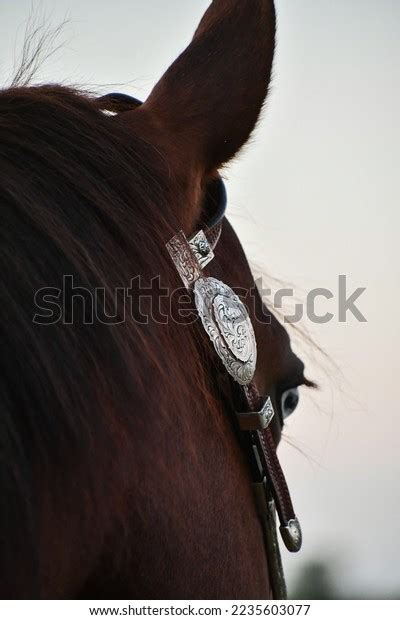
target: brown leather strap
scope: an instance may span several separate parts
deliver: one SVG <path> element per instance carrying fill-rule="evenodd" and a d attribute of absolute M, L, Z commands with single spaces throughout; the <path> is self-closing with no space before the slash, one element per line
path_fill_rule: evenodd
<path fill-rule="evenodd" d="M 219 223 L 213 227 L 206 230 L 205 231 L 206 236 L 212 250 L 215 250 L 216 247 L 220 238 L 222 230 L 222 223 Z"/>
<path fill-rule="evenodd" d="M 270 428 L 269 426 L 263 430 L 253 431 L 252 436 L 261 464 L 263 472 L 266 477 L 271 489 L 280 521 L 282 537 L 287 547 L 290 551 L 298 551 L 301 546 L 301 531 L 299 523 L 296 517 L 287 483 L 276 452 L 276 445 Z M 253 381 L 249 386 L 245 386 L 243 389 L 249 412 L 253 412 L 260 411 L 263 405 L 264 400 L 260 396 Z"/>
<path fill-rule="evenodd" d="M 263 469 L 267 475 L 272 486 L 272 490 L 280 520 L 286 524 L 291 520 L 295 518 L 295 515 L 288 487 L 276 452 L 276 447 L 270 427 L 257 431 L 257 442 L 260 448 L 259 456 L 262 460 Z M 244 388 L 245 393 L 249 408 L 249 411 L 259 411 L 263 404 L 263 400 L 260 396 L 254 383 L 252 383 Z"/>
<path fill-rule="evenodd" d="M 266 478 L 274 500 L 281 524 L 280 530 L 286 546 L 290 551 L 298 551 L 301 546 L 301 531 L 299 523 L 295 515 L 288 487 L 276 453 L 276 446 L 269 425 L 274 413 L 270 397 L 263 401 L 258 392 L 253 381 L 248 386 L 240 386 L 237 378 L 232 374 L 233 390 L 240 388 L 240 399 L 248 410 L 244 413 L 240 408 L 236 409 L 238 416 L 247 417 L 246 426 L 240 426 L 245 438 L 243 443 L 247 443 L 247 451 L 252 462 L 252 470 L 256 472 L 254 481 L 258 483 Z M 187 288 L 190 289 L 201 276 L 201 271 L 208 261 L 202 263 L 202 259 L 209 254 L 209 247 L 206 255 L 201 245 L 204 241 L 204 234 L 211 249 L 215 248 L 221 233 L 221 221 L 208 229 L 206 233 L 200 231 L 189 242 L 182 231 L 167 243 L 168 250 Z M 251 418 L 257 418 L 255 427 Z"/>

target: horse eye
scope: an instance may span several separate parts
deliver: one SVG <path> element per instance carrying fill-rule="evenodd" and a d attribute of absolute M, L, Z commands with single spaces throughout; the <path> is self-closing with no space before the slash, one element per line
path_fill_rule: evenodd
<path fill-rule="evenodd" d="M 288 417 L 294 412 L 298 405 L 299 401 L 299 390 L 297 387 L 288 390 L 283 393 L 281 398 L 281 402 L 282 416 L 284 420 Z"/>

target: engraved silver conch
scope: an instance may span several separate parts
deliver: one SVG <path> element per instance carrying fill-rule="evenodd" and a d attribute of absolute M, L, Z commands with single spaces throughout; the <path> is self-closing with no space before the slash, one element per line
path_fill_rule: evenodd
<path fill-rule="evenodd" d="M 215 278 L 202 276 L 202 271 L 214 256 L 204 231 L 200 231 L 192 240 L 188 241 L 182 231 L 167 244 L 167 248 L 186 287 L 194 292 L 195 304 L 205 330 L 209 337 L 217 353 L 230 375 L 241 385 L 247 385 L 251 383 L 255 373 L 257 354 L 256 339 L 247 308 L 231 288 Z"/>

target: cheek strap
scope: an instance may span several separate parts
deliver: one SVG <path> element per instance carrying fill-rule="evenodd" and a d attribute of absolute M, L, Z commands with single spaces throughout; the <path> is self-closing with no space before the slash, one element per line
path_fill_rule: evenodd
<path fill-rule="evenodd" d="M 204 277 L 203 270 L 214 257 L 213 243 L 205 231 L 200 231 L 188 241 L 182 231 L 167 243 L 167 249 L 185 286 L 194 296 L 196 307 L 204 328 L 219 358 L 230 377 L 235 398 L 235 422 L 241 434 L 241 443 L 245 448 L 252 475 L 257 508 L 263 530 L 270 575 L 276 598 L 286 598 L 285 584 L 276 533 L 275 509 L 279 516 L 281 536 L 288 550 L 295 553 L 301 548 L 302 534 L 299 522 L 295 514 L 288 487 L 276 453 L 276 446 L 270 426 L 275 414 L 270 397 L 264 399 L 259 395 L 254 382 L 257 354 L 256 340 L 247 308 L 230 287 L 212 277 Z M 220 234 L 220 230 L 215 233 L 215 239 Z"/>

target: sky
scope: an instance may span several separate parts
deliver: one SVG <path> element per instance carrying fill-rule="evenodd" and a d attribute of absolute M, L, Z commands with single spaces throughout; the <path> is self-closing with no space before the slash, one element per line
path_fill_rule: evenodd
<path fill-rule="evenodd" d="M 400 3 L 396 0 L 304 0 L 300 1 L 276 0 L 278 23 L 277 50 L 271 91 L 267 107 L 251 143 L 226 171 L 230 217 L 257 272 L 293 284 L 297 298 L 302 299 L 316 286 L 331 289 L 335 298 L 320 303 L 317 311 L 335 314 L 329 323 L 316 325 L 305 318 L 303 325 L 330 359 L 317 355 L 294 332 L 296 349 L 307 361 L 307 374 L 320 383 L 319 393 L 302 393 L 301 405 L 289 424 L 279 453 L 304 531 L 304 549 L 297 555 L 283 554 L 290 587 L 307 561 L 324 558 L 334 569 L 339 588 L 387 596 L 392 590 L 400 593 L 399 528 L 400 425 L 397 382 L 400 372 L 398 353 L 399 325 L 396 314 L 400 302 L 398 232 L 399 228 L 400 98 Z M 40 81 L 62 81 L 104 92 L 117 89 L 145 99 L 157 79 L 186 45 L 209 2 L 205 0 L 115 0 L 111 2 L 88 0 L 44 0 L 33 5 L 56 25 L 64 18 L 70 19 L 62 34 L 63 49 L 48 60 L 39 75 Z M 31 0 L 0 1 L 0 81 L 6 86 L 31 8 Z M 351 317 L 345 322 L 338 322 L 338 275 L 347 275 L 349 294 L 358 287 L 366 287 L 357 304 L 367 321 L 362 323 Z"/>

